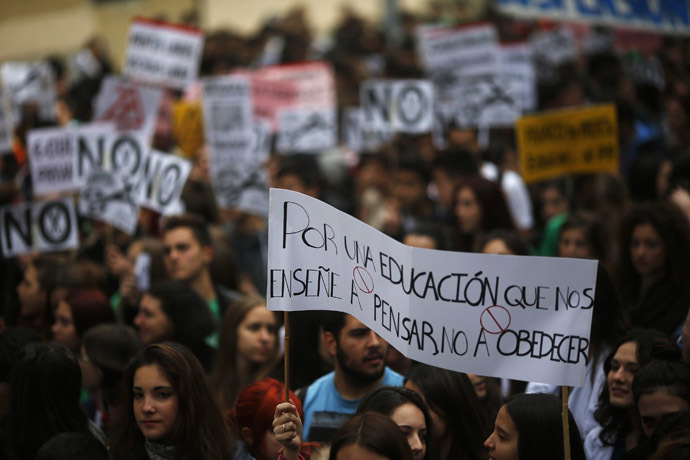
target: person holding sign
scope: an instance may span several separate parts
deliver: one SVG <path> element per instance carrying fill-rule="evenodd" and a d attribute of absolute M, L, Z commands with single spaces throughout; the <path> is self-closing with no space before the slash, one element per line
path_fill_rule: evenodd
<path fill-rule="evenodd" d="M 334 437 L 329 456 L 329 460 L 369 459 L 374 460 L 412 460 L 413 456 L 403 433 L 395 423 L 387 416 L 374 412 L 365 412 L 354 417 L 345 423 L 337 432 Z"/>
<path fill-rule="evenodd" d="M 552 460 L 564 458 L 563 429 L 561 419 L 562 404 L 558 398 L 549 394 L 536 393 L 519 395 L 502 406 L 495 421 L 494 431 L 486 440 L 484 444 L 492 460 Z M 568 411 L 570 446 L 570 460 L 585 460 L 585 454 L 577 426 L 571 413 Z"/>
<path fill-rule="evenodd" d="M 331 311 L 324 312 L 323 321 L 324 337 L 327 349 L 334 362 L 334 371 L 318 379 L 309 386 L 302 395 L 304 403 L 304 439 L 326 443 L 330 441 L 338 427 L 354 414 L 362 398 L 371 391 L 383 385 L 399 386 L 403 385 L 403 377 L 385 366 L 385 361 L 388 345 L 381 337 L 353 316 L 345 313 Z"/>

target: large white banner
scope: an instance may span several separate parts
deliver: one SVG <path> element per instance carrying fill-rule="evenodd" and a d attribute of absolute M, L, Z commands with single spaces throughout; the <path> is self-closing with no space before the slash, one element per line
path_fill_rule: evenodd
<path fill-rule="evenodd" d="M 690 33 L 690 9 L 687 1 L 657 0 L 617 1 L 573 0 L 545 1 L 541 0 L 497 0 L 497 5 L 503 12 L 519 16 L 532 18 L 549 17 L 559 20 L 585 21 L 597 24 L 604 24 L 616 26 L 637 27 L 668 33 L 686 34 Z"/>
<path fill-rule="evenodd" d="M 44 252 L 78 248 L 78 228 L 74 204 L 71 198 L 44 202 L 29 202 L 16 205 L 0 207 L 0 239 L 3 257 L 7 258 L 26 253 L 37 251 Z"/>
<path fill-rule="evenodd" d="M 37 61 L 35 62 L 6 62 L 0 66 L 0 80 L 3 90 L 10 99 L 15 123 L 19 123 L 21 119 L 21 106 L 26 103 L 37 103 L 40 117 L 47 120 L 54 120 L 56 96 L 54 75 L 51 66 L 45 61 Z"/>
<path fill-rule="evenodd" d="M 200 30 L 186 26 L 175 25 L 147 19 L 137 18 L 132 23 L 129 30 L 129 36 L 123 73 L 127 77 L 138 81 L 180 89 L 184 89 L 197 78 L 200 59 L 203 47 L 203 34 Z"/>
<path fill-rule="evenodd" d="M 272 189 L 270 200 L 267 306 L 271 310 L 335 310 L 352 314 L 408 357 L 436 366 L 476 374 L 581 387 L 584 383 L 597 267 L 597 261 L 555 258 L 488 255 L 418 249 L 405 246 L 352 217 L 308 196 L 286 190 Z"/>

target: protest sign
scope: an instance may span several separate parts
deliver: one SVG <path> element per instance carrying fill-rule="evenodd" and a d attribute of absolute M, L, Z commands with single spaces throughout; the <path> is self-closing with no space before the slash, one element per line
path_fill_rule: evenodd
<path fill-rule="evenodd" d="M 155 88 L 140 86 L 114 76 L 108 76 L 104 80 L 99 93 L 94 103 L 94 120 L 99 121 L 112 121 L 120 131 L 143 131 L 146 135 L 146 139 L 150 140 L 154 132 L 159 109 L 162 98 L 162 90 Z"/>
<path fill-rule="evenodd" d="M 362 84 L 360 101 L 365 125 L 376 131 L 395 131 L 411 133 L 423 133 L 432 131 L 434 112 L 434 89 L 430 81 L 422 80 L 367 80 Z"/>
<path fill-rule="evenodd" d="M 116 172 L 110 172 L 94 169 L 86 176 L 86 183 L 80 194 L 79 209 L 80 214 L 112 225 L 130 235 L 135 232 L 139 211 L 139 207 L 137 203 L 136 189 L 135 185 L 126 181 L 123 175 Z"/>
<path fill-rule="evenodd" d="M 152 150 L 146 158 L 139 186 L 138 203 L 142 206 L 152 209 L 164 215 L 174 208 L 179 199 L 192 167 L 191 162 L 177 156 Z"/>
<path fill-rule="evenodd" d="M 181 101 L 174 104 L 172 110 L 172 126 L 173 136 L 176 143 L 185 154 L 191 157 L 197 156 L 204 142 L 202 115 L 201 105 L 197 103 L 183 102 Z"/>
<path fill-rule="evenodd" d="M 538 32 L 532 35 L 530 41 L 535 57 L 535 59 L 549 66 L 556 67 L 568 62 L 574 61 L 577 56 L 578 51 L 573 32 L 569 28 L 562 27 L 555 30 Z"/>
<path fill-rule="evenodd" d="M 13 132 L 14 130 L 12 118 L 10 102 L 7 96 L 7 93 L 0 88 L 0 154 L 11 151 L 13 142 Z"/>
<path fill-rule="evenodd" d="M 137 18 L 132 23 L 130 27 L 123 74 L 132 80 L 179 89 L 183 89 L 197 78 L 200 59 L 203 47 L 203 33 L 196 28 L 180 25 L 175 25 L 149 19 Z"/>
<path fill-rule="evenodd" d="M 516 126 L 522 177 L 528 183 L 573 173 L 615 172 L 619 170 L 619 154 L 617 121 L 615 105 L 603 105 L 591 107 L 568 109 L 521 117 Z"/>
<path fill-rule="evenodd" d="M 352 314 L 407 357 L 436 366 L 469 373 L 562 385 L 580 386 L 584 384 L 597 266 L 597 261 L 577 259 L 488 255 L 428 250 L 408 247 L 350 216 L 313 198 L 291 191 L 272 189 L 270 202 L 267 304 L 269 310 L 335 310 Z"/>
<path fill-rule="evenodd" d="M 264 216 L 268 215 L 268 177 L 264 167 L 254 162 L 240 162 L 221 168 L 211 167 L 211 178 L 217 201 L 220 207 L 241 210 L 257 215 Z"/>
<path fill-rule="evenodd" d="M 135 263 L 134 272 L 136 280 L 136 285 L 140 292 L 147 292 L 151 286 L 151 269 L 152 259 L 150 254 L 146 252 L 140 252 L 137 256 Z"/>
<path fill-rule="evenodd" d="M 13 118 L 16 123 L 20 122 L 22 118 L 21 105 L 28 103 L 37 103 L 39 116 L 45 120 L 53 120 L 55 116 L 54 108 L 56 100 L 55 85 L 55 79 L 52 69 L 48 63 L 44 61 L 36 62 L 5 62 L 0 68 L 0 79 L 2 83 L 3 91 L 10 98 Z"/>
<path fill-rule="evenodd" d="M 70 198 L 52 201 L 27 203 L 11 206 L 4 206 L 0 208 L 0 240 L 2 244 L 2 251 L 5 258 L 13 257 L 17 255 L 37 251 L 42 252 L 57 251 L 77 248 L 79 243 L 78 238 L 78 226 L 73 202 Z"/>
<path fill-rule="evenodd" d="M 637 85 L 649 85 L 663 92 L 665 84 L 664 69 L 659 59 L 655 56 L 644 56 L 632 54 L 624 57 L 623 61 L 623 65 L 625 73 L 631 81 Z"/>
<path fill-rule="evenodd" d="M 519 89 L 518 103 L 523 113 L 527 111 L 533 111 L 537 106 L 536 83 L 536 72 L 534 64 L 533 52 L 531 46 L 527 43 L 504 44 L 499 48 L 500 64 L 500 69 L 497 75 L 511 75 L 513 80 L 520 82 Z"/>
<path fill-rule="evenodd" d="M 635 2 L 609 1 L 563 0 L 555 1 L 533 0 L 497 0 L 497 6 L 502 12 L 522 17 L 535 18 L 548 17 L 562 21 L 567 20 L 591 22 L 589 23 L 642 28 L 667 33 L 686 34 L 690 33 L 690 10 L 687 2 L 681 1 L 640 0 Z"/>
<path fill-rule="evenodd" d="M 276 146 L 277 150 L 282 153 L 299 153 L 318 152 L 333 147 L 336 143 L 336 136 L 337 130 L 334 110 L 328 109 L 317 111 L 313 109 L 281 109 L 278 114 L 278 127 Z"/>
<path fill-rule="evenodd" d="M 351 149 L 356 152 L 371 152 L 376 150 L 391 141 L 395 133 L 387 127 L 382 130 L 375 130 L 364 122 L 364 115 L 361 107 L 350 107 L 344 109 L 341 119 L 341 124 L 342 142 Z"/>
<path fill-rule="evenodd" d="M 511 126 L 523 112 L 523 104 L 527 98 L 526 89 L 528 85 L 520 74 L 503 74 L 501 75 L 491 75 L 463 79 L 458 86 L 458 98 L 454 104 L 455 118 L 460 126 L 468 127 Z"/>
<path fill-rule="evenodd" d="M 38 196 L 51 193 L 75 190 L 83 183 L 74 175 L 75 160 L 90 144 L 95 151 L 103 148 L 103 138 L 114 133 L 114 126 L 107 124 L 85 125 L 68 129 L 53 128 L 33 130 L 29 132 L 27 145 L 34 195 Z M 102 150 L 95 154 L 102 157 Z"/>

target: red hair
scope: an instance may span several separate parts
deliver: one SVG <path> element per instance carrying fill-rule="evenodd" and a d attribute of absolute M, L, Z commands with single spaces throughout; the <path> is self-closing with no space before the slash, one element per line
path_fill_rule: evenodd
<path fill-rule="evenodd" d="M 247 446 L 249 452 L 258 460 L 273 460 L 264 458 L 260 449 L 267 431 L 273 428 L 272 424 L 276 406 L 284 401 L 285 392 L 283 383 L 275 379 L 267 377 L 244 387 L 240 393 L 233 409 L 227 413 L 238 432 L 238 437 L 242 428 L 247 427 L 252 431 L 253 446 Z M 304 420 L 304 415 L 301 402 L 291 390 L 289 396 L 296 406 L 300 419 Z M 301 452 L 304 457 L 308 459 L 312 443 L 302 443 Z"/>

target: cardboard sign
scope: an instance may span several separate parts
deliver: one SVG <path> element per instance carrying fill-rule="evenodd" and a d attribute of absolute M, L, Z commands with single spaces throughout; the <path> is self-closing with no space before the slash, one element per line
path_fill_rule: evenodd
<path fill-rule="evenodd" d="M 107 136 L 114 135 L 114 126 L 107 124 L 85 125 L 68 129 L 53 128 L 33 130 L 29 132 L 27 145 L 34 195 L 39 196 L 51 193 L 75 190 L 83 185 L 83 181 L 76 177 L 74 171 L 76 159 L 86 150 L 92 148 L 95 152 L 103 148 L 103 139 Z M 100 151 L 93 154 L 102 158 L 103 153 Z"/>
<path fill-rule="evenodd" d="M 155 88 L 141 86 L 113 76 L 107 76 L 104 81 L 94 104 L 94 120 L 99 121 L 106 121 L 113 122 L 119 131 L 143 131 L 146 135 L 146 139 L 150 141 L 154 132 L 162 97 L 162 90 Z"/>
<path fill-rule="evenodd" d="M 164 215 L 176 207 L 192 167 L 191 162 L 177 156 L 152 150 L 146 158 L 139 188 L 138 203 L 142 206 L 152 209 Z"/>
<path fill-rule="evenodd" d="M 364 117 L 364 124 L 378 131 L 394 131 L 412 133 L 423 133 L 432 131 L 434 112 L 434 90 L 431 82 L 424 80 L 396 80 L 392 81 L 368 80 L 362 83 L 360 101 Z"/>
<path fill-rule="evenodd" d="M 200 148 L 204 145 L 204 135 L 202 117 L 202 109 L 199 103 L 180 102 L 174 103 L 172 110 L 173 136 L 176 143 L 185 154 L 191 157 L 197 156 Z"/>
<path fill-rule="evenodd" d="M 52 69 L 48 63 L 44 61 L 36 62 L 7 62 L 0 66 L 0 78 L 3 88 L 11 102 L 13 117 L 18 124 L 21 120 L 21 105 L 28 103 L 34 103 L 38 105 L 39 115 L 43 120 L 53 120 L 55 116 L 54 108 L 56 100 L 55 85 L 55 80 Z"/>
<path fill-rule="evenodd" d="M 133 80 L 179 89 L 183 89 L 195 80 L 198 76 L 199 64 L 203 47 L 203 34 L 200 30 L 186 26 L 167 24 L 163 22 L 146 19 L 138 18 L 132 22 L 130 28 L 123 75 Z"/>
<path fill-rule="evenodd" d="M 490 255 L 428 250 L 406 246 L 348 215 L 311 197 L 286 190 L 272 189 L 270 202 L 267 304 L 269 310 L 335 310 L 352 314 L 407 357 L 435 366 L 469 373 L 562 385 L 582 386 L 585 378 L 597 267 L 597 261 L 578 259 Z"/>
<path fill-rule="evenodd" d="M 276 145 L 278 151 L 282 153 L 316 153 L 332 147 L 336 144 L 337 128 L 334 109 L 327 109 L 319 111 L 304 109 L 284 109 L 279 112 L 278 124 L 279 128 Z"/>
<path fill-rule="evenodd" d="M 686 34 L 690 33 L 690 12 L 687 1 L 671 1 L 643 0 L 632 2 L 603 1 L 565 0 L 554 1 L 534 0 L 497 0 L 497 7 L 505 13 L 522 17 L 533 18 L 549 17 L 561 21 L 565 20 L 584 21 L 596 24 L 602 24 L 650 29 L 667 33 Z"/>
<path fill-rule="evenodd" d="M 0 240 L 2 244 L 3 257 L 7 258 L 36 251 L 42 252 L 57 251 L 77 248 L 79 244 L 78 237 L 78 226 L 73 202 L 70 198 L 45 202 L 24 203 L 17 205 L 0 207 Z"/>
<path fill-rule="evenodd" d="M 527 116 L 519 119 L 516 126 L 522 176 L 525 182 L 529 183 L 574 173 L 616 172 L 619 168 L 619 154 L 617 121 L 615 105 L 602 105 L 592 107 L 562 110 Z"/>
<path fill-rule="evenodd" d="M 14 125 L 13 124 L 10 102 L 6 92 L 0 89 L 0 154 L 12 151 Z"/>
<path fill-rule="evenodd" d="M 224 208 L 242 210 L 257 215 L 264 216 L 268 215 L 268 177 L 264 167 L 254 162 L 240 162 L 229 165 L 225 165 L 221 168 L 211 168 L 211 177 L 218 205 Z"/>
<path fill-rule="evenodd" d="M 136 200 L 137 194 L 135 185 L 127 182 L 122 175 L 115 172 L 108 172 L 95 169 L 90 172 L 86 179 L 86 183 L 81 192 L 79 204 L 79 214 L 113 225 L 131 236 L 135 231 L 139 212 L 139 207 Z"/>

